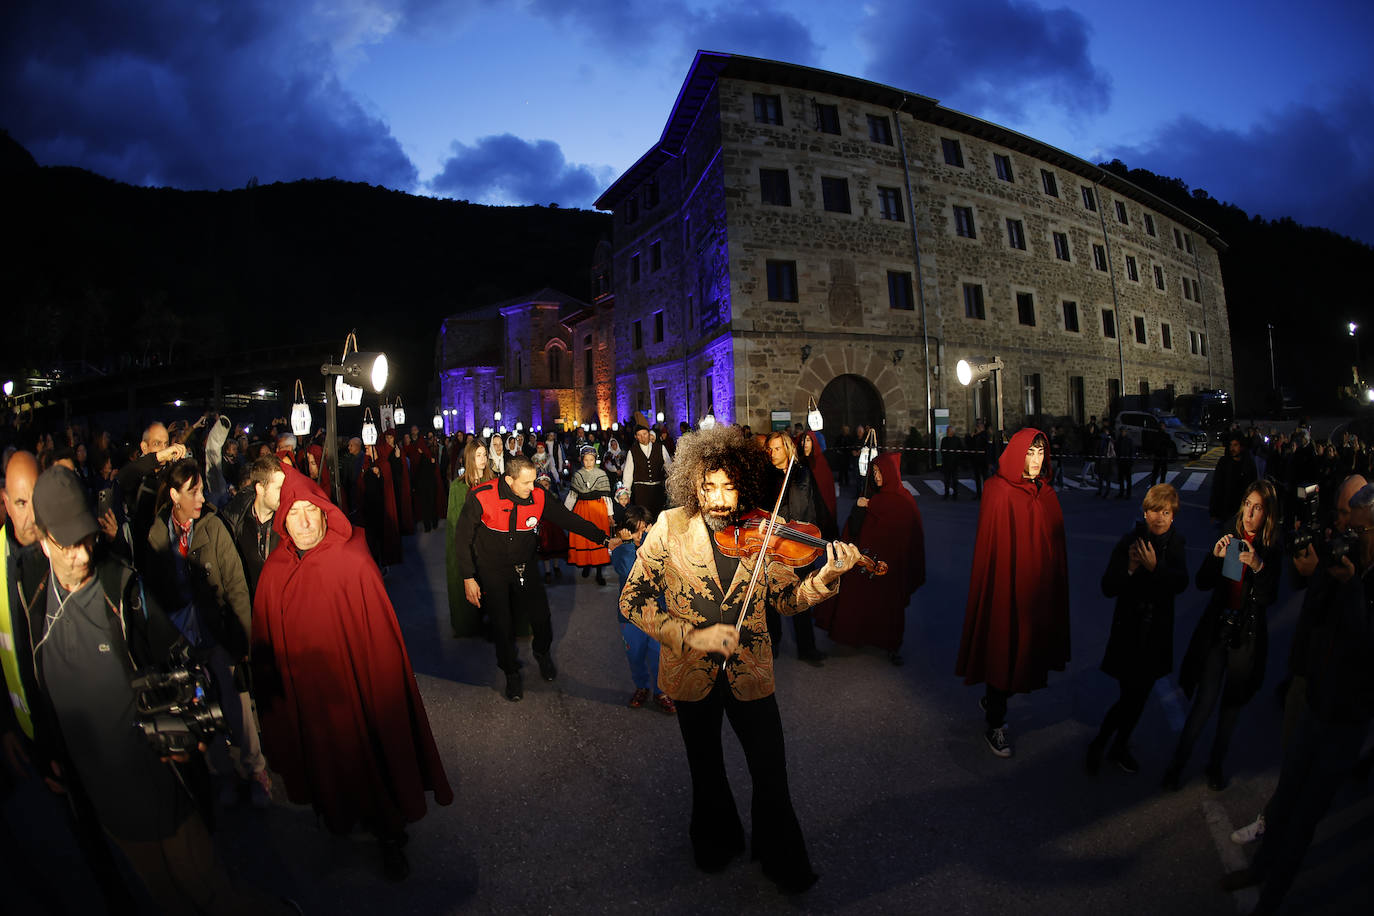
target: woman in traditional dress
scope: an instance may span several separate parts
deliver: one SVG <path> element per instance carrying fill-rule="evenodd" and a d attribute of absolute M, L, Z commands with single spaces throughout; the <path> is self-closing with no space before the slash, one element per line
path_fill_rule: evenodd
<path fill-rule="evenodd" d="M 493 478 L 485 445 L 478 438 L 472 437 L 464 448 L 460 474 L 451 482 L 448 493 L 447 516 L 446 566 L 451 627 L 455 638 L 481 635 L 482 611 L 467 601 L 461 576 L 458 571 L 455 536 L 457 522 L 469 491 L 474 487 Z"/>
<path fill-rule="evenodd" d="M 610 515 L 611 486 L 606 472 L 597 466 L 596 450 L 590 446 L 584 446 L 581 451 L 581 468 L 573 475 L 568 499 L 576 503 L 568 505 L 575 514 L 592 522 L 607 533 L 611 534 Z M 594 566 L 597 585 L 605 585 L 603 567 L 610 562 L 609 552 L 604 545 L 599 545 L 575 533 L 569 533 L 568 564 L 583 567 L 582 577 L 586 579 Z"/>

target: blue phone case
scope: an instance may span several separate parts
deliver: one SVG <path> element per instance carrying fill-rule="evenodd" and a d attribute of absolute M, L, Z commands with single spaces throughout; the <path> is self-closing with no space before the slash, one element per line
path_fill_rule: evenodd
<path fill-rule="evenodd" d="M 1234 536 L 1226 549 L 1223 561 L 1222 575 L 1234 581 L 1241 581 L 1243 573 L 1243 564 L 1240 558 L 1240 550 L 1243 540 Z"/>

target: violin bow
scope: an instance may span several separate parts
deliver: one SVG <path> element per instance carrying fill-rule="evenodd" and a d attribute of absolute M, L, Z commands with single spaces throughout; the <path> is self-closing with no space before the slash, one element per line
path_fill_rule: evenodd
<path fill-rule="evenodd" d="M 795 463 L 796 451 L 795 446 L 791 451 L 780 490 L 773 509 L 763 533 L 763 539 L 758 556 L 735 627 L 737 635 L 741 632 L 743 622 L 751 606 L 752 596 L 756 589 L 761 573 L 765 566 L 769 542 L 776 530 L 782 499 L 786 492 L 792 469 Z M 728 660 L 728 656 L 723 660 L 721 671 L 725 670 Z"/>

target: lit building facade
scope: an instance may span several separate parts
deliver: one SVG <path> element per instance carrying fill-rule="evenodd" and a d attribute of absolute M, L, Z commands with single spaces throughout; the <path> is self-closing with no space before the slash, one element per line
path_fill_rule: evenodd
<path fill-rule="evenodd" d="M 1049 418 L 1104 416 L 1114 394 L 1234 388 L 1219 252 L 1224 245 L 1211 228 L 1110 172 L 1038 141 L 891 87 L 785 63 L 703 52 L 697 55 L 658 143 L 607 189 L 595 205 L 614 214 L 612 269 L 615 416 L 663 414 L 670 427 L 706 414 L 766 430 L 774 422 L 803 419 L 810 399 L 819 402 L 828 427 L 877 425 L 887 442 L 928 426 L 933 408 L 944 408 L 960 430 L 996 409 L 988 382 L 964 389 L 954 377 L 957 360 L 974 356 L 1000 357 L 1002 402 L 1007 429 Z"/>

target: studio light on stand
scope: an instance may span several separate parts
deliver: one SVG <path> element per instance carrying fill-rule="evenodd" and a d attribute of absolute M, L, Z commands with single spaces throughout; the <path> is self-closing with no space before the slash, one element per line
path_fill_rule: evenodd
<path fill-rule="evenodd" d="M 1003 404 L 1001 380 L 1001 371 L 1005 368 L 1005 364 L 999 357 L 971 356 L 956 362 L 956 376 L 961 386 L 968 387 L 985 379 L 991 379 L 994 394 L 995 416 L 995 428 L 994 433 L 998 446 L 1002 442 L 1004 422 Z"/>
<path fill-rule="evenodd" d="M 331 479 L 331 497 L 335 504 L 339 504 L 341 483 L 338 471 L 337 440 L 337 406 L 357 406 L 361 403 L 362 385 L 368 385 L 377 394 L 385 388 L 389 369 L 386 355 L 380 352 L 359 352 L 355 332 L 350 332 L 346 337 L 343 357 L 340 364 L 327 363 L 321 366 L 321 372 L 326 378 L 326 440 L 324 444 L 325 460 Z M 332 387 L 327 381 L 328 375 L 337 378 Z M 350 343 L 354 352 L 349 356 Z M 375 444 L 375 425 L 372 443 Z"/>
<path fill-rule="evenodd" d="M 306 436 L 310 433 L 311 413 L 308 404 L 306 403 L 303 385 L 299 378 L 295 382 L 295 399 L 291 409 L 291 426 L 293 433 L 297 436 Z"/>

